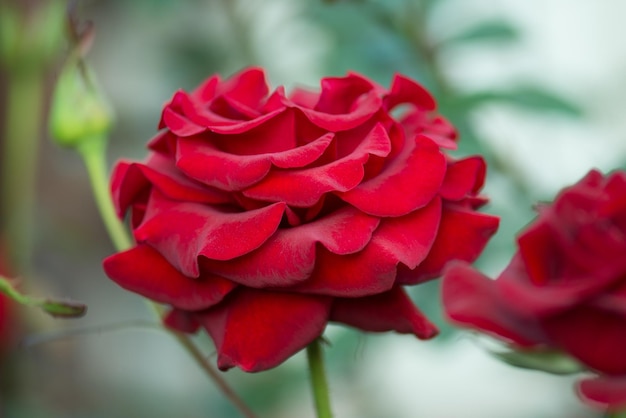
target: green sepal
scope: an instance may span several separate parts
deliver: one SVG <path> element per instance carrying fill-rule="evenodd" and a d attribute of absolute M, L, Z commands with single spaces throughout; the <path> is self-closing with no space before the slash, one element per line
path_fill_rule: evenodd
<path fill-rule="evenodd" d="M 529 349 L 519 350 L 512 349 L 510 350 L 490 350 L 490 354 L 502 361 L 510 365 L 520 368 L 542 371 L 557 375 L 565 375 L 578 373 L 586 370 L 585 366 L 580 363 L 575 359 L 560 351 L 551 349 Z"/>

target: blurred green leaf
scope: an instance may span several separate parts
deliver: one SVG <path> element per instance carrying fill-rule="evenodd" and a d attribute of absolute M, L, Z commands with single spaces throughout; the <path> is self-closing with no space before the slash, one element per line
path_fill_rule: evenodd
<path fill-rule="evenodd" d="M 45 312 L 55 317 L 73 318 L 83 316 L 86 312 L 87 306 L 81 303 L 69 301 L 63 301 L 48 299 L 43 299 L 35 298 L 25 295 L 17 290 L 14 286 L 11 280 L 0 276 L 0 292 L 19 304 L 40 308 Z"/>
<path fill-rule="evenodd" d="M 515 350 L 505 351 L 489 351 L 493 356 L 510 365 L 520 368 L 543 371 L 553 374 L 564 375 L 578 373 L 586 369 L 574 359 L 559 351 L 542 349 L 540 350 L 527 350 L 519 351 Z"/>
<path fill-rule="evenodd" d="M 497 20 L 499 21 L 486 21 L 440 41 L 440 46 L 446 46 L 457 45 L 472 42 L 511 42 L 519 39 L 519 33 L 517 29 L 507 22 Z"/>
<path fill-rule="evenodd" d="M 463 107 L 470 108 L 494 102 L 499 102 L 516 106 L 539 112 L 547 111 L 551 111 L 563 114 L 567 116 L 576 117 L 582 116 L 583 112 L 580 106 L 557 94 L 536 86 L 524 86 L 509 90 L 502 90 L 484 91 L 470 94 L 460 97 L 459 99 Z"/>

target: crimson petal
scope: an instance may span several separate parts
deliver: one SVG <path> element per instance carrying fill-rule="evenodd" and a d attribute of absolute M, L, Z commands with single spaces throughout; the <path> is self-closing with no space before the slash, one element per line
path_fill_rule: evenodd
<path fill-rule="evenodd" d="M 178 309 L 171 309 L 163 318 L 163 324 L 169 328 L 180 332 L 190 333 L 194 333 L 201 327 L 197 320 L 194 313 Z"/>
<path fill-rule="evenodd" d="M 610 374 L 626 374 L 626 358 L 624 354 L 626 350 L 626 316 L 583 305 L 579 306 L 562 314 L 544 319 L 542 324 L 553 345 L 561 347 L 570 354 L 589 366 L 593 369 Z"/>
<path fill-rule="evenodd" d="M 390 110 L 396 106 L 403 103 L 411 103 L 419 109 L 428 111 L 436 109 L 436 102 L 430 93 L 423 87 L 414 81 L 401 75 L 398 74 L 394 76 L 390 93 L 385 97 L 384 102 L 387 109 Z"/>
<path fill-rule="evenodd" d="M 585 379 L 579 382 L 578 389 L 583 399 L 595 407 L 604 408 L 608 408 L 610 412 L 623 410 L 626 406 L 626 376 L 600 376 L 600 377 Z"/>
<path fill-rule="evenodd" d="M 376 176 L 343 193 L 338 193 L 341 199 L 369 214 L 377 216 L 399 216 L 404 215 L 424 206 L 432 200 L 438 191 L 443 181 L 446 169 L 446 161 L 438 146 L 432 140 L 422 135 L 418 135 L 414 141 L 408 141 L 403 150 Z"/>
<path fill-rule="evenodd" d="M 210 307 L 221 301 L 236 285 L 232 282 L 221 277 L 204 275 L 197 279 L 193 279 L 183 275 L 155 250 L 149 246 L 140 244 L 132 249 L 112 255 L 104 260 L 103 265 L 106 274 L 123 288 L 142 295 L 147 298 L 162 303 L 166 303 L 178 308 L 186 310 L 198 310 Z"/>
<path fill-rule="evenodd" d="M 404 275 L 398 280 L 403 284 L 415 284 L 439 276 L 447 263 L 452 260 L 474 261 L 480 254 L 491 236 L 496 232 L 499 222 L 499 218 L 490 215 L 479 213 L 457 206 L 444 205 L 439 229 L 437 236 L 429 254 L 424 260 L 413 272 Z"/>
<path fill-rule="evenodd" d="M 370 155 L 385 156 L 390 153 L 390 139 L 382 124 L 377 124 L 351 154 L 322 166 L 298 170 L 272 170 L 264 179 L 242 192 L 247 197 L 268 201 L 283 201 L 290 205 L 301 207 L 308 207 L 314 205 L 325 193 L 333 191 L 347 191 L 357 186 L 364 176 L 364 166 Z"/>
<path fill-rule="evenodd" d="M 367 247 L 358 253 L 339 256 L 323 250 L 318 251 L 315 269 L 307 281 L 292 288 L 293 291 L 329 295 L 339 297 L 360 297 L 388 291 L 394 284 L 396 277 L 396 266 L 401 262 L 413 268 L 427 255 L 434 240 L 438 228 L 441 211 L 440 199 L 437 198 L 425 208 L 403 217 L 383 219 Z"/>
<path fill-rule="evenodd" d="M 404 290 L 400 286 L 396 286 L 387 292 L 362 298 L 338 298 L 333 301 L 330 320 L 342 323 L 367 331 L 377 332 L 392 331 L 417 335 L 419 339 L 429 339 L 437 335 L 437 329 L 414 304 Z"/>
<path fill-rule="evenodd" d="M 440 192 L 441 196 L 445 199 L 452 200 L 460 200 L 468 195 L 475 195 L 482 187 L 484 182 L 486 171 L 486 165 L 482 157 L 475 156 L 448 163 L 446 174 Z"/>
<path fill-rule="evenodd" d="M 256 183 L 265 177 L 272 165 L 282 168 L 302 167 L 309 164 L 321 156 L 332 141 L 334 134 L 329 133 L 303 146 L 287 150 L 282 152 L 251 155 L 236 155 L 221 151 L 216 147 L 202 138 L 179 139 L 177 150 L 177 166 L 189 176 L 208 185 L 225 190 L 241 190 Z"/>
<path fill-rule="evenodd" d="M 344 208 L 318 220 L 294 228 L 280 229 L 257 250 L 237 258 L 223 262 L 212 260 L 203 260 L 202 268 L 221 275 L 241 284 L 251 287 L 279 287 L 292 285 L 303 281 L 310 277 L 314 267 L 316 258 L 316 243 L 321 243 L 326 249 L 342 258 L 361 250 L 366 246 L 379 223 L 378 219 L 364 214 L 353 208 Z"/>
<path fill-rule="evenodd" d="M 315 108 L 311 109 L 304 106 L 299 106 L 292 102 L 291 104 L 299 108 L 311 122 L 324 129 L 335 132 L 343 131 L 354 128 L 362 124 L 374 115 L 382 106 L 381 89 L 365 78 L 354 74 L 350 74 L 346 77 L 340 78 L 328 78 L 321 80 L 322 90 Z M 295 100 L 301 101 L 301 95 L 299 91 Z"/>
<path fill-rule="evenodd" d="M 237 366 L 247 372 L 257 372 L 275 367 L 305 347 L 322 334 L 327 322 L 331 302 L 330 298 L 272 292 L 241 288 L 222 303 L 204 312 L 197 315 L 197 319 L 213 338 L 218 354 L 218 366 L 222 371 Z"/>
<path fill-rule="evenodd" d="M 154 247 L 171 263 L 185 275 L 195 277 L 199 276 L 198 256 L 203 256 L 210 259 L 227 260 L 246 254 L 262 245 L 278 228 L 285 210 L 285 203 L 278 203 L 262 208 L 240 213 L 224 212 L 215 207 L 191 202 L 177 202 L 166 199 L 158 191 L 152 190 L 143 223 L 134 231 L 136 240 L 147 243 Z"/>
<path fill-rule="evenodd" d="M 526 347 L 537 345 L 545 341 L 537 325 L 507 310 L 506 306 L 507 302 L 498 292 L 494 281 L 483 275 L 464 262 L 454 262 L 447 268 L 443 279 L 442 290 L 442 302 L 446 316 L 453 322 L 459 325 L 501 337 L 518 345 Z"/>

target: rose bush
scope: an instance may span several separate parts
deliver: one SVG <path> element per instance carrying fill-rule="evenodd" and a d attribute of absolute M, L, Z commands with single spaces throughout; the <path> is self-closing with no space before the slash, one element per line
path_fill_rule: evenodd
<path fill-rule="evenodd" d="M 456 262 L 446 270 L 443 285 L 443 303 L 447 315 L 455 323 L 495 335 L 519 347 L 527 348 L 544 347 L 562 350 L 575 358 L 592 370 L 602 374 L 602 378 L 584 381 L 580 388 L 585 398 L 611 406 L 626 406 L 626 292 L 626 172 L 617 172 L 605 177 L 597 171 L 593 171 L 573 186 L 562 191 L 551 205 L 538 206 L 538 217 L 518 238 L 518 250 L 508 266 L 494 282 L 465 264 Z"/>
<path fill-rule="evenodd" d="M 475 260 L 498 225 L 497 218 L 475 212 L 486 200 L 478 195 L 484 181 L 485 165 L 480 156 L 458 160 L 445 156 L 441 148 L 455 148 L 456 132 L 450 124 L 435 113 L 435 101 L 423 87 L 403 76 L 395 76 L 389 91 L 357 74 L 322 80 L 320 92 L 297 88 L 288 96 L 281 86 L 270 94 L 262 70 L 252 68 L 223 81 L 214 75 L 190 94 L 180 90 L 164 108 L 160 124 L 161 131 L 149 144 L 150 154 L 145 162 L 119 162 L 112 175 L 112 193 L 121 217 L 129 210 L 136 247 L 105 259 L 104 270 L 118 285 L 156 301 L 173 306 L 165 324 L 178 330 L 192 332 L 204 327 L 215 343 L 221 370 L 236 366 L 251 372 L 274 367 L 321 335 L 329 320 L 371 331 L 396 331 L 431 339 L 438 331 L 414 305 L 402 288 L 437 277 L 449 259 Z"/>

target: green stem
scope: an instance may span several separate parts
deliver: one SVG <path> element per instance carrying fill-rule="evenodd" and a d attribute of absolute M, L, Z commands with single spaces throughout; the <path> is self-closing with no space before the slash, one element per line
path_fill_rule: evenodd
<path fill-rule="evenodd" d="M 605 414 L 605 418 L 626 418 L 626 410 L 621 410 L 623 411 L 608 412 Z"/>
<path fill-rule="evenodd" d="M 320 339 L 317 339 L 307 346 L 307 357 L 309 365 L 311 380 L 315 406 L 318 418 L 332 418 L 332 414 L 330 406 L 329 391 L 324 368 L 323 352 L 322 351 Z"/>
<path fill-rule="evenodd" d="M 20 74 L 19 69 L 10 72 L 7 87 L 8 91 L 4 138 L 4 146 L 0 170 L 1 188 L 4 194 L 0 198 L 2 206 L 0 215 L 2 220 L 2 228 L 6 235 L 8 254 L 10 262 L 21 275 L 31 266 L 33 243 L 33 225 L 35 201 L 38 147 L 42 117 L 43 83 L 43 75 L 41 71 L 25 71 Z"/>
<path fill-rule="evenodd" d="M 106 139 L 103 135 L 99 137 L 95 137 L 82 141 L 79 147 L 79 151 L 87 168 L 95 200 L 108 233 L 115 247 L 119 251 L 129 250 L 132 246 L 132 240 L 128 234 L 124 224 L 118 217 L 112 202 L 109 191 L 106 158 Z"/>
<path fill-rule="evenodd" d="M 96 203 L 111 239 L 117 251 L 123 251 L 132 247 L 133 242 L 127 231 L 123 222 L 116 214 L 109 192 L 106 159 L 106 138 L 102 136 L 87 139 L 81 142 L 79 150 L 88 171 Z M 232 389 L 207 360 L 201 351 L 189 336 L 181 333 L 172 331 L 173 335 L 197 363 L 207 374 L 230 401 L 240 412 L 245 418 L 257 418 L 254 414 Z M 148 301 L 149 306 L 160 320 L 163 314 L 163 310 L 161 306 L 153 302 Z"/>
<path fill-rule="evenodd" d="M 223 393 L 237 408 L 242 415 L 248 418 L 256 418 L 256 415 L 252 411 L 239 397 L 211 365 L 207 360 L 205 356 L 198 348 L 189 337 L 184 334 L 176 332 L 173 332 L 174 336 L 179 342 L 205 371 Z"/>

